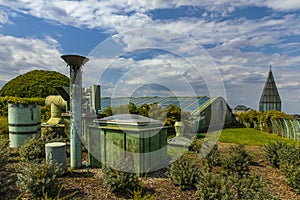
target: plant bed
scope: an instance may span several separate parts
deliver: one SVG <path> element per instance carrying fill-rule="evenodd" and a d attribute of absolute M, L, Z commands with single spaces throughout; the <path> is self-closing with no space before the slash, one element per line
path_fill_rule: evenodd
<path fill-rule="evenodd" d="M 76 192 L 75 196 L 71 199 L 81 199 L 85 200 L 94 199 L 125 199 L 125 198 L 118 196 L 111 192 L 103 185 L 102 175 L 102 169 L 98 168 L 81 168 L 83 169 L 70 170 L 61 178 L 63 186 L 61 196 L 67 195 Z M 251 165 L 251 171 L 260 174 L 269 181 L 270 191 L 281 199 L 299 199 L 300 196 L 295 193 L 290 186 L 286 185 L 284 176 L 279 169 L 270 166 L 263 156 L 263 147 L 257 146 L 245 146 L 245 148 L 249 154 L 253 157 L 253 161 L 259 165 Z M 157 176 L 154 175 L 140 178 L 143 186 L 143 193 L 147 192 L 154 195 L 158 199 L 197 199 L 198 197 L 195 190 L 188 190 L 182 191 L 179 186 L 175 186 L 167 176 L 163 176 L 167 170 L 163 169 L 154 173 L 162 175 Z M 18 188 L 15 184 L 11 184 L 8 190 L 1 198 L 9 200 L 10 199 L 16 199 L 20 194 Z M 226 156 L 230 147 L 234 146 L 236 144 L 228 143 L 223 143 L 219 142 L 218 145 L 221 156 Z M 9 163 L 6 168 L 7 171 L 14 172 L 18 163 L 15 159 L 11 158 Z M 16 156 L 15 152 L 12 156 Z M 85 157 L 84 153 L 83 157 Z"/>

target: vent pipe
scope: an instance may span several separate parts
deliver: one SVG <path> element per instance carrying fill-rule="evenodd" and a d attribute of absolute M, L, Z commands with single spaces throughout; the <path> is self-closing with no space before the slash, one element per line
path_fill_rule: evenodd
<path fill-rule="evenodd" d="M 82 104 L 81 100 L 82 98 L 82 77 L 81 68 L 89 59 L 83 56 L 75 55 L 62 55 L 61 57 L 67 64 L 70 68 L 70 125 L 70 165 L 72 169 L 80 168 L 82 164 L 82 154 L 81 150 L 82 144 L 81 145 L 82 123 L 82 114 L 81 110 Z"/>

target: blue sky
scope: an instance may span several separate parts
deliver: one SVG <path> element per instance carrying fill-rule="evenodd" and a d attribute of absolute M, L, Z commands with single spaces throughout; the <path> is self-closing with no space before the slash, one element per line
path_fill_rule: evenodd
<path fill-rule="evenodd" d="M 66 54 L 79 54 L 91 58 L 83 69 L 83 81 L 86 86 L 95 83 L 102 84 L 102 96 L 130 96 L 136 94 L 161 96 L 170 94 L 179 96 L 192 95 L 224 96 L 231 107 L 241 104 L 257 109 L 259 100 L 269 68 L 270 63 L 273 67 L 273 72 L 283 104 L 283 111 L 293 114 L 300 113 L 300 24 L 300 0 L 268 0 L 264 1 L 254 0 L 233 0 L 215 1 L 205 0 L 173 1 L 159 0 L 153 1 L 139 0 L 65 1 L 57 0 L 47 1 L 37 0 L 33 1 L 1 0 L 0 7 L 0 87 L 13 78 L 28 71 L 36 69 L 53 70 L 69 75 L 68 69 L 59 56 Z"/>

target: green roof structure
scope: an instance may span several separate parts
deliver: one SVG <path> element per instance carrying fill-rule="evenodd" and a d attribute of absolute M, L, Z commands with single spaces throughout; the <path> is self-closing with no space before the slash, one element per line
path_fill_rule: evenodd
<path fill-rule="evenodd" d="M 164 108 L 167 108 L 171 103 L 171 105 L 175 105 L 179 107 L 183 110 L 192 113 L 197 110 L 200 106 L 204 104 L 211 99 L 210 97 L 202 96 L 194 96 L 196 97 L 188 96 L 182 96 L 176 97 L 174 96 L 168 97 L 148 96 L 146 97 L 102 97 L 101 100 L 101 109 L 102 111 L 106 109 L 108 107 L 118 106 L 122 105 L 129 104 L 129 102 L 133 103 L 138 106 L 140 106 L 144 104 L 149 104 L 156 103 L 160 105 Z"/>
<path fill-rule="evenodd" d="M 138 106 L 145 104 L 149 104 L 156 103 L 166 109 L 170 105 L 175 105 L 179 107 L 183 110 L 188 112 L 192 115 L 195 120 L 194 124 L 198 124 L 198 131 L 204 132 L 210 127 L 215 130 L 219 130 L 228 125 L 232 123 L 234 120 L 231 110 L 224 98 L 220 97 L 192 96 L 166 97 L 151 96 L 147 97 L 101 97 L 101 111 L 105 110 L 107 107 L 111 107 L 129 104 L 130 102 Z"/>
<path fill-rule="evenodd" d="M 265 84 L 259 104 L 259 111 L 264 112 L 264 111 L 273 110 L 281 111 L 281 101 L 273 75 L 272 70 L 272 66 L 270 66 L 270 70 Z"/>

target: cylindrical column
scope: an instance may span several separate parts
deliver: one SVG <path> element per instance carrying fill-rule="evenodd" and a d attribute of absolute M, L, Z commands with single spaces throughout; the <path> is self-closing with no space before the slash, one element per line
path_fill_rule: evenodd
<path fill-rule="evenodd" d="M 29 137 L 37 136 L 37 118 L 36 105 L 34 104 L 27 104 L 9 103 L 8 106 L 8 117 L 9 133 L 10 147 L 13 148 L 19 148 L 25 143 L 26 139 L 31 138 Z"/>
<path fill-rule="evenodd" d="M 61 164 L 63 169 L 65 170 L 66 168 L 66 143 L 60 142 L 51 142 L 53 143 L 49 143 L 45 144 L 45 148 L 46 160 L 54 160 L 59 164 Z"/>
<path fill-rule="evenodd" d="M 74 55 L 64 55 L 60 57 L 70 66 L 70 112 L 71 116 L 70 123 L 70 164 L 71 168 L 80 168 L 82 164 L 81 140 L 82 128 L 82 114 L 81 109 L 82 105 L 81 101 L 82 95 L 82 79 L 81 66 L 85 64 L 88 60 L 88 58 L 82 56 Z"/>
<path fill-rule="evenodd" d="M 80 67 L 76 66 L 70 66 L 70 110 L 71 114 L 70 129 L 70 156 L 71 168 L 80 168 L 82 164 L 81 147 L 81 139 L 82 129 L 81 131 L 82 123 L 81 102 L 82 93 L 81 80 L 82 79 L 81 74 Z"/>

